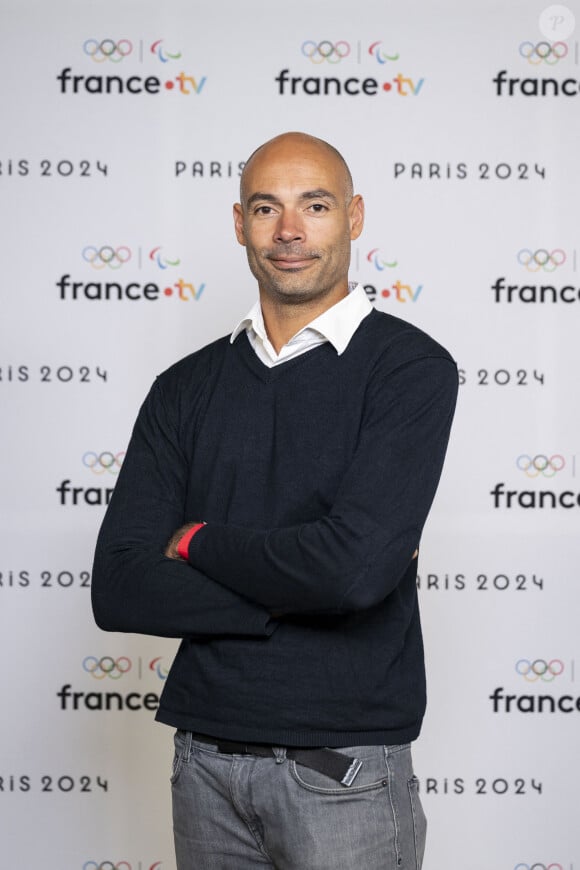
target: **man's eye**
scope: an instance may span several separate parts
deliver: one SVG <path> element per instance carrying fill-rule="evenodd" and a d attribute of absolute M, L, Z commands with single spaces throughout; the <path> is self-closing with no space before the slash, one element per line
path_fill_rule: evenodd
<path fill-rule="evenodd" d="M 316 213 L 321 213 L 325 211 L 327 211 L 327 206 L 321 203 L 314 203 L 309 206 L 310 210 L 314 211 Z"/>
<path fill-rule="evenodd" d="M 271 206 L 265 205 L 256 208 L 255 213 L 258 214 L 264 214 L 266 215 L 272 213 L 272 209 Z"/>

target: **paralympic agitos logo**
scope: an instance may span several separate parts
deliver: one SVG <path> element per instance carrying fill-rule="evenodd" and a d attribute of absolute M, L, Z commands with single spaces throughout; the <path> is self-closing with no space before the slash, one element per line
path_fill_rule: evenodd
<path fill-rule="evenodd" d="M 55 282 L 60 301 L 88 300 L 92 302 L 105 301 L 155 302 L 161 299 L 171 299 L 184 302 L 199 301 L 205 289 L 205 284 L 184 278 L 180 258 L 171 248 L 158 245 L 151 248 L 138 246 L 132 248 L 124 244 L 107 244 L 87 244 L 80 253 L 80 263 L 85 271 L 91 270 L 90 280 L 74 280 L 69 272 L 63 275 Z M 120 280 L 121 270 L 124 276 L 128 272 L 147 272 L 154 280 L 138 281 L 132 280 L 126 281 Z"/>
<path fill-rule="evenodd" d="M 400 53 L 382 40 L 375 40 L 369 44 L 358 41 L 352 42 L 342 39 L 336 40 L 306 38 L 298 48 L 298 61 L 301 66 L 301 75 L 292 74 L 289 68 L 283 68 L 274 79 L 280 96 L 293 96 L 300 94 L 307 96 L 368 96 L 387 95 L 416 97 L 421 95 L 426 78 L 401 72 Z M 365 73 L 378 67 L 381 71 L 380 79 Z M 362 70 L 364 64 L 367 68 L 361 76 L 351 74 Z M 324 71 L 324 75 L 312 74 Z M 343 75 L 337 75 L 339 69 Z"/>
<path fill-rule="evenodd" d="M 64 67 L 56 77 L 61 94 L 132 94 L 158 95 L 163 92 L 189 96 L 201 94 L 206 83 L 206 76 L 193 75 L 190 71 L 184 71 L 181 50 L 162 39 L 157 39 L 150 43 L 141 39 L 134 41 L 127 38 L 106 38 L 87 38 L 81 45 L 80 58 L 85 67 L 82 73 L 73 72 L 72 66 Z M 159 70 L 159 63 L 163 69 L 163 76 L 155 74 L 137 74 L 135 70 L 142 70 L 144 66 Z"/>

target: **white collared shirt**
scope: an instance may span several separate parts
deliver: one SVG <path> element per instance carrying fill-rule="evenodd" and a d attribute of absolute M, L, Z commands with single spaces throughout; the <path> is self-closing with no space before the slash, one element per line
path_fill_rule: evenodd
<path fill-rule="evenodd" d="M 246 330 L 251 346 L 262 363 L 270 368 L 296 357 L 324 343 L 330 342 L 339 356 L 344 352 L 356 330 L 364 318 L 372 311 L 373 307 L 362 285 L 349 283 L 349 294 L 332 306 L 296 333 L 280 350 L 277 354 L 266 333 L 260 302 L 256 302 L 248 313 L 237 325 L 231 335 L 229 342 L 233 343 L 242 330 Z"/>

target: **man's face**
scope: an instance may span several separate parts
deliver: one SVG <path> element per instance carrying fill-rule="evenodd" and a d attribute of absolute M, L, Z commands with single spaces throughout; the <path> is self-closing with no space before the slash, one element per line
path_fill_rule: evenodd
<path fill-rule="evenodd" d="M 295 304 L 333 296 L 337 299 L 346 294 L 350 259 L 350 241 L 360 236 L 364 214 L 361 196 L 351 197 L 348 180 L 342 162 L 324 147 L 290 138 L 270 142 L 252 158 L 244 173 L 242 203 L 233 206 L 237 240 L 246 247 L 249 266 L 259 285 L 261 293 L 280 303 Z"/>

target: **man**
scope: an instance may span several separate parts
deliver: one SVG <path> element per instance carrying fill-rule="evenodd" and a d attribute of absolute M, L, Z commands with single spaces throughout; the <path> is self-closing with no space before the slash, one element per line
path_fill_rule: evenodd
<path fill-rule="evenodd" d="M 457 369 L 446 351 L 414 326 L 374 310 L 360 285 L 349 292 L 350 243 L 363 229 L 363 200 L 353 193 L 351 175 L 341 155 L 327 143 L 301 133 L 287 133 L 268 142 L 252 154 L 241 176 L 241 202 L 234 206 L 235 230 L 259 287 L 259 301 L 232 333 L 182 360 L 159 377 L 141 409 L 119 479 L 99 537 L 93 577 L 93 610 L 101 628 L 183 638 L 161 699 L 158 720 L 178 728 L 172 780 L 175 843 L 179 870 L 242 870 L 261 866 L 286 870 L 418 870 L 422 862 L 425 826 L 408 744 L 418 736 L 425 707 L 424 667 L 416 588 L 417 547 L 441 470 L 457 393 Z"/>

